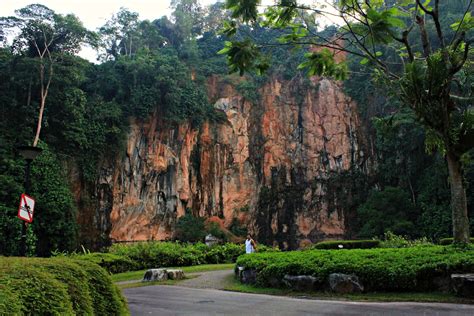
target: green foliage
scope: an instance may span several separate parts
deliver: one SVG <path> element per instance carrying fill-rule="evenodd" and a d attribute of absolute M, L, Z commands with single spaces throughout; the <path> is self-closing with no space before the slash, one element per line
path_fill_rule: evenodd
<path fill-rule="evenodd" d="M 164 267 L 189 266 L 202 264 L 227 263 L 235 262 L 236 258 L 245 253 L 245 249 L 243 244 L 226 243 L 221 245 L 214 245 L 210 247 L 203 243 L 189 244 L 173 242 L 140 242 L 131 244 L 114 244 L 109 250 L 110 253 L 91 253 L 82 255 L 72 254 L 71 258 L 98 264 L 107 270 L 111 273 L 117 273 L 151 268 Z M 272 252 L 279 250 L 259 244 L 258 252 Z"/>
<path fill-rule="evenodd" d="M 126 301 L 119 288 L 115 286 L 108 272 L 93 263 L 87 262 L 81 260 L 77 262 L 86 272 L 89 276 L 89 280 L 88 281 L 94 308 L 95 314 L 102 315 L 127 315 L 129 314 Z"/>
<path fill-rule="evenodd" d="M 204 218 L 194 216 L 190 213 L 186 213 L 185 215 L 179 218 L 176 224 L 176 230 L 175 237 L 179 240 L 185 242 L 194 242 L 203 241 L 205 236 L 205 231 Z"/>
<path fill-rule="evenodd" d="M 138 263 L 131 259 L 125 256 L 109 253 L 88 253 L 90 254 L 76 255 L 72 255 L 71 258 L 88 261 L 97 264 L 109 272 L 114 274 L 123 272 L 130 271 L 138 270 L 140 267 Z"/>
<path fill-rule="evenodd" d="M 34 180 L 32 184 L 32 192 L 37 201 L 35 207 L 35 216 L 33 224 L 34 231 L 38 239 L 37 246 L 37 254 L 44 256 L 49 255 L 51 250 L 57 249 L 61 250 L 75 250 L 77 239 L 76 207 L 63 170 L 57 158 L 49 149 L 46 145 L 42 144 L 43 152 L 32 164 L 32 177 Z"/>
<path fill-rule="evenodd" d="M 387 231 L 384 235 L 383 241 L 380 241 L 380 248 L 402 248 L 420 246 L 432 246 L 433 244 L 426 237 L 418 238 L 420 239 L 411 240 L 403 236 L 397 235 L 391 232 L 392 231 Z"/>
<path fill-rule="evenodd" d="M 228 237 L 228 233 L 227 235 L 220 227 L 218 223 L 214 222 L 210 222 L 206 230 L 206 233 L 218 238 L 223 241 L 227 241 Z"/>
<path fill-rule="evenodd" d="M 0 257 L 0 308 L 0 314 L 56 314 L 71 315 L 76 314 L 101 315 L 105 314 L 116 315 L 129 315 L 126 304 L 123 297 L 113 283 L 110 277 L 105 271 L 95 264 L 63 258 L 43 259 L 9 258 Z M 3 298 L 8 298 L 8 304 L 4 304 Z"/>
<path fill-rule="evenodd" d="M 331 273 L 356 274 L 367 291 L 428 291 L 436 289 L 435 278 L 440 277 L 449 278 L 451 273 L 466 273 L 474 269 L 474 252 L 472 248 L 461 250 L 451 247 L 431 246 L 423 247 L 385 249 L 325 250 L 294 251 L 290 252 L 245 255 L 238 258 L 237 265 L 249 269 L 257 269 L 257 283 L 262 286 L 271 286 L 272 279 L 282 279 L 285 274 L 294 275 L 310 275 L 319 279 L 322 285 Z"/>
<path fill-rule="evenodd" d="M 442 245 L 448 245 L 453 244 L 454 239 L 452 238 L 443 238 L 439 240 L 439 244 Z M 474 243 L 474 238 L 470 238 L 470 243 Z"/>
<path fill-rule="evenodd" d="M 253 80 L 249 79 L 250 80 L 245 80 L 238 83 L 236 87 L 237 91 L 247 100 L 254 103 L 255 105 L 260 99 L 260 95 L 258 91 L 258 87 L 257 86 Z"/>
<path fill-rule="evenodd" d="M 379 246 L 380 242 L 377 240 L 337 240 L 333 241 L 326 241 L 315 244 L 310 249 L 362 249 L 375 248 Z"/>
<path fill-rule="evenodd" d="M 298 69 L 308 69 L 308 76 L 314 76 L 316 75 L 333 77 L 337 80 L 343 80 L 347 78 L 348 69 L 346 63 L 336 63 L 334 59 L 334 53 L 324 47 L 321 51 L 315 51 L 305 54 L 307 60 L 298 66 Z"/>
<path fill-rule="evenodd" d="M 358 219 L 361 224 L 361 228 L 358 234 L 362 237 L 382 236 L 386 231 L 391 231 L 399 235 L 413 235 L 416 233 L 415 226 L 413 219 L 413 205 L 408 194 L 398 188 L 388 187 L 382 191 L 373 191 L 365 203 L 360 206 L 357 211 Z M 410 220 L 411 215 L 412 219 Z"/>
<path fill-rule="evenodd" d="M 246 225 L 242 224 L 239 220 L 239 219 L 234 217 L 231 222 L 230 226 L 229 227 L 230 232 L 236 236 L 240 237 L 244 237 L 247 236 L 248 232 Z"/>
<path fill-rule="evenodd" d="M 230 68 L 230 73 L 237 72 L 242 76 L 245 71 L 254 70 L 260 74 L 269 68 L 269 64 L 267 60 L 261 55 L 258 47 L 250 39 L 246 39 L 242 41 L 226 41 L 223 49 L 218 52 L 220 54 L 227 54 L 228 64 Z"/>
<path fill-rule="evenodd" d="M 179 266 L 190 266 L 204 263 L 203 252 L 204 247 L 208 247 L 203 244 L 199 244 L 195 247 L 190 244 L 183 244 L 175 242 L 139 242 L 141 243 L 128 244 L 114 244 L 109 250 L 110 253 L 120 256 L 128 257 L 137 264 L 137 269 Z"/>

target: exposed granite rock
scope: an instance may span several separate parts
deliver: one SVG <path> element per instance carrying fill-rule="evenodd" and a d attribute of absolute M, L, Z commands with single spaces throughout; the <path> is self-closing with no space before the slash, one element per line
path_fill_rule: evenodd
<path fill-rule="evenodd" d="M 286 82 L 274 77 L 259 90 L 260 100 L 252 101 L 245 99 L 229 84 L 211 76 L 208 85 L 208 94 L 215 107 L 226 114 L 227 123 L 206 123 L 197 130 L 186 123 L 175 125 L 163 121 L 157 111 L 144 122 L 131 118 L 126 151 L 114 161 L 105 162 L 97 186 L 93 191 L 98 200 L 96 206 L 93 226 L 114 240 L 160 240 L 172 238 L 176 221 L 189 208 L 194 215 L 221 218 L 228 227 L 235 217 L 263 242 L 277 245 L 284 249 L 295 249 L 303 242 L 312 242 L 328 238 L 343 238 L 347 231 L 346 217 L 353 212 L 353 189 L 356 185 L 353 174 L 364 169 L 364 161 L 356 131 L 359 125 L 356 104 L 344 95 L 342 85 L 326 78 L 298 79 Z"/>

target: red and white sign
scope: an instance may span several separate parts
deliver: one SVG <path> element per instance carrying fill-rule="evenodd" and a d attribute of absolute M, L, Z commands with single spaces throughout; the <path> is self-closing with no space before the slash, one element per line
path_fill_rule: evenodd
<path fill-rule="evenodd" d="M 31 197 L 23 193 L 21 197 L 20 205 L 18 211 L 18 217 L 23 220 L 30 223 L 33 221 L 33 215 L 35 203 L 35 200 Z"/>

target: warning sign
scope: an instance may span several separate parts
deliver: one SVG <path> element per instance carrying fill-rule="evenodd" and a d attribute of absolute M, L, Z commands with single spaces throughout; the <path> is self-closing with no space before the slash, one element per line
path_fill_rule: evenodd
<path fill-rule="evenodd" d="M 18 213 L 18 217 L 23 220 L 30 223 L 33 221 L 33 215 L 35 203 L 35 200 L 31 197 L 23 193 L 21 196 L 21 199 L 19 208 Z"/>

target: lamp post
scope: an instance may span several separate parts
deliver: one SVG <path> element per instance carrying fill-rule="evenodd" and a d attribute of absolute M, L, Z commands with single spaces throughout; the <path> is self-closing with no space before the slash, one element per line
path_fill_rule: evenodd
<path fill-rule="evenodd" d="M 30 174 L 31 162 L 42 152 L 41 148 L 30 146 L 18 146 L 17 149 L 21 156 L 25 159 L 26 163 L 24 184 L 25 194 L 30 194 Z M 27 234 L 27 225 L 25 221 L 22 221 L 22 230 L 21 237 L 20 252 L 20 256 L 26 256 L 27 248 L 26 242 Z"/>

